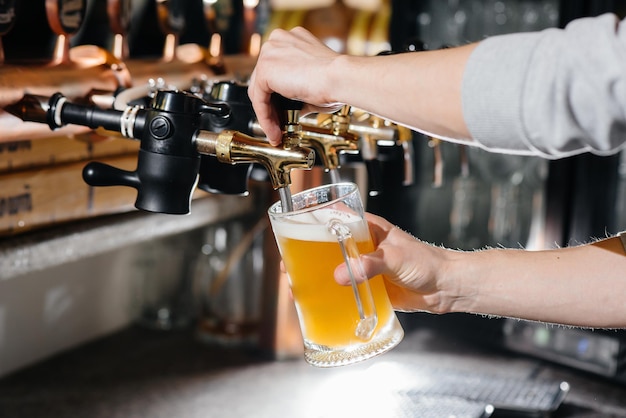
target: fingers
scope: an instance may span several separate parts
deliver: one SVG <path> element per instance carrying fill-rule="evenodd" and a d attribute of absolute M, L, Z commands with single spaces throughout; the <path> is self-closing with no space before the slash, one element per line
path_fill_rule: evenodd
<path fill-rule="evenodd" d="M 272 93 L 277 93 L 287 98 L 302 101 L 304 105 L 301 114 L 324 111 L 324 113 L 335 111 L 342 105 L 338 103 L 331 103 L 324 94 L 324 88 L 325 70 L 329 61 L 333 59 L 337 54 L 325 45 L 310 32 L 302 27 L 297 27 L 288 31 L 281 29 L 276 29 L 272 31 L 261 49 L 256 66 L 251 76 L 248 88 L 248 93 L 259 124 L 271 145 L 279 145 L 282 140 L 280 121 L 279 115 L 271 102 Z"/>
<path fill-rule="evenodd" d="M 280 144 L 282 139 L 282 134 L 278 116 L 275 109 L 271 103 L 271 96 L 272 90 L 267 87 L 263 87 L 256 79 L 257 70 L 256 67 L 251 76 L 248 88 L 248 94 L 252 104 L 258 122 L 271 145 L 276 146 Z"/>
<path fill-rule="evenodd" d="M 378 247 L 395 227 L 395 226 L 382 217 L 367 212 L 365 215 L 376 250 L 370 253 L 361 255 L 360 259 L 365 274 L 368 279 L 380 274 L 388 274 L 385 258 L 385 249 Z M 341 263 L 335 270 L 334 275 L 335 279 L 339 284 L 348 285 L 351 283 L 348 269 L 345 263 Z"/>
<path fill-rule="evenodd" d="M 266 76 L 264 76 L 262 63 L 265 62 L 267 53 L 269 46 L 265 46 L 261 50 L 257 64 L 250 77 L 248 88 L 248 95 L 250 99 L 258 122 L 270 143 L 275 146 L 281 143 L 281 130 L 276 112 L 271 103 L 271 97 L 273 90 L 269 84 Z M 271 33 L 266 45 L 270 45 L 275 39 L 281 30 L 276 30 Z"/>
<path fill-rule="evenodd" d="M 293 44 L 294 38 L 300 38 L 304 36 L 301 30 L 293 30 L 289 32 L 282 29 L 272 31 L 260 52 L 256 67 L 251 75 L 248 88 L 248 93 L 259 124 L 271 145 L 278 146 L 282 140 L 282 129 L 279 116 L 271 101 L 272 94 L 276 92 L 290 98 L 288 94 L 284 93 L 275 79 L 286 78 L 277 74 L 277 71 L 289 71 L 289 65 L 283 62 L 291 54 L 288 49 Z"/>
<path fill-rule="evenodd" d="M 361 255 L 359 259 L 362 265 L 364 273 L 367 279 L 369 279 L 377 275 L 385 273 L 385 267 L 381 252 L 377 250 L 371 253 Z M 337 266 L 334 272 L 334 277 L 337 283 L 343 285 L 350 285 L 351 283 L 350 273 L 345 262 Z"/>

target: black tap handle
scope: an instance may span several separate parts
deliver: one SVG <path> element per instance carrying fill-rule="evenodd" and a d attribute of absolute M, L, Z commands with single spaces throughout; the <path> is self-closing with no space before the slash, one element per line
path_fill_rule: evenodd
<path fill-rule="evenodd" d="M 253 135 L 252 122 L 256 119 L 247 90 L 247 84 L 240 83 L 233 81 L 221 81 L 213 84 L 210 91 L 206 96 L 207 103 L 226 103 L 231 110 L 229 117 L 221 117 L 213 114 L 203 115 L 201 122 L 201 129 L 217 132 L 225 130 L 231 130 L 241 132 L 247 135 Z M 239 195 L 248 195 L 248 180 L 253 167 L 252 163 L 225 164 L 219 161 L 216 156 L 208 155 L 201 155 L 199 178 L 197 185 L 199 189 L 212 193 Z"/>
<path fill-rule="evenodd" d="M 190 212 L 190 203 L 199 170 L 200 159 L 180 157 L 139 150 L 137 171 L 127 171 L 99 162 L 92 162 L 86 165 L 83 171 L 83 178 L 86 183 L 92 186 L 125 186 L 135 188 L 138 192 L 135 204 L 136 208 L 147 211 L 172 214 L 186 214 Z"/>
<path fill-rule="evenodd" d="M 379 159 L 370 159 L 364 161 L 366 166 L 368 177 L 368 194 L 371 196 L 375 196 L 383 192 L 382 171 Z"/>
<path fill-rule="evenodd" d="M 304 103 L 301 101 L 287 98 L 277 93 L 273 93 L 271 97 L 271 101 L 274 106 L 279 110 L 302 110 Z"/>
<path fill-rule="evenodd" d="M 123 170 L 101 162 L 89 162 L 84 168 L 82 174 L 84 180 L 88 185 L 97 187 L 104 186 L 111 186 L 115 185 L 132 187 L 138 189 L 140 185 L 140 182 L 136 172 Z"/>
<path fill-rule="evenodd" d="M 193 141 L 195 133 L 199 126 L 201 115 L 206 112 L 216 115 L 223 116 L 230 112 L 229 106 L 219 104 L 213 105 L 189 93 L 174 91 L 159 91 L 152 102 L 150 108 L 143 110 L 140 128 L 132 131 L 133 136 L 141 140 L 141 144 L 137 161 L 136 171 L 126 171 L 100 163 L 92 163 L 86 166 L 83 172 L 83 178 L 89 184 L 95 186 L 121 186 L 134 187 L 137 191 L 135 206 L 139 209 L 154 212 L 174 214 L 186 214 L 190 212 L 190 202 L 198 177 L 200 166 L 200 156 Z M 64 113 L 68 104 L 64 104 L 62 109 Z M 134 128 L 139 128 L 135 122 Z"/>
<path fill-rule="evenodd" d="M 299 112 L 302 110 L 304 103 L 298 100 L 290 99 L 276 93 L 273 93 L 271 97 L 271 101 L 279 116 L 281 126 L 298 124 L 299 120 Z"/>
<path fill-rule="evenodd" d="M 243 163 L 237 164 L 226 164 L 219 161 L 215 156 L 207 155 L 201 155 L 201 160 L 199 174 L 199 179 L 197 185 L 198 188 L 207 192 L 212 193 L 226 194 L 243 196 L 248 195 L 248 181 L 253 165 L 252 163 L 248 164 Z"/>

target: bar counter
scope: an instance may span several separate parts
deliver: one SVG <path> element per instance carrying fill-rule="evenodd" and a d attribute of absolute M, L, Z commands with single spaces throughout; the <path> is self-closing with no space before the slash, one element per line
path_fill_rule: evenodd
<path fill-rule="evenodd" d="M 471 373 L 492 373 L 497 376 L 545 378 L 569 382 L 570 390 L 553 417 L 626 417 L 626 386 L 558 365 L 473 343 L 441 328 L 437 321 L 412 322 L 402 342 L 393 350 L 374 359 L 346 367 L 321 369 L 310 366 L 301 358 L 275 360 L 256 349 L 213 345 L 200 342 L 191 329 L 174 331 L 156 331 L 133 326 L 66 352 L 0 379 L 0 417 L 73 417 L 109 418 L 160 417 L 255 417 L 286 417 L 425 416 L 415 409 L 400 415 L 389 410 L 384 398 L 374 399 L 370 389 L 392 387 L 402 380 L 420 379 L 420 368 L 463 371 Z M 514 416 L 496 411 L 492 416 Z"/>

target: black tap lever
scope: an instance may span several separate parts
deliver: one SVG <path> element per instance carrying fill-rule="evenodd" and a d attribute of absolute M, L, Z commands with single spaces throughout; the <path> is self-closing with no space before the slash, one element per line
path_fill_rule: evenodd
<path fill-rule="evenodd" d="M 124 129 L 122 124 L 122 133 L 141 140 L 136 171 L 126 171 L 97 162 L 90 163 L 83 169 L 83 180 L 93 186 L 121 185 L 135 188 L 138 192 L 135 206 L 139 209 L 155 212 L 174 214 L 186 214 L 190 212 L 190 202 L 197 181 L 200 164 L 200 157 L 193 142 L 193 136 L 200 125 L 201 115 L 208 113 L 220 118 L 227 118 L 230 112 L 228 106 L 221 104 L 210 104 L 194 95 L 178 91 L 159 91 L 154 98 L 151 107 L 133 116 L 131 112 L 123 111 L 124 114 L 131 113 L 124 120 L 134 119 L 133 130 L 130 132 L 130 125 Z"/>
<path fill-rule="evenodd" d="M 287 98 L 274 92 L 271 97 L 272 103 L 278 112 L 280 120 L 280 123 L 283 129 L 283 143 L 287 148 L 300 146 L 302 138 L 302 128 L 299 122 L 300 116 L 300 112 L 303 107 L 303 102 Z"/>
<path fill-rule="evenodd" d="M 83 180 L 91 186 L 126 186 L 135 188 L 138 192 L 135 207 L 143 210 L 173 214 L 189 214 L 191 196 L 197 180 L 200 161 L 200 157 L 193 139 L 196 131 L 200 128 L 202 115 L 210 114 L 219 119 L 231 116 L 228 104 L 218 102 L 210 103 L 190 93 L 168 90 L 159 90 L 148 108 L 133 106 L 122 111 L 70 103 L 60 92 L 45 100 L 38 96 L 27 96 L 8 110 L 25 120 L 46 123 L 52 130 L 67 124 L 73 124 L 119 132 L 126 137 L 141 140 L 136 171 L 127 171 L 98 162 L 87 163 L 83 171 Z"/>
<path fill-rule="evenodd" d="M 221 132 L 225 130 L 233 130 L 249 135 L 253 135 L 251 121 L 255 120 L 255 115 L 247 91 L 247 85 L 231 81 L 223 81 L 212 84 L 208 93 L 203 96 L 209 102 L 227 102 L 231 110 L 231 116 L 227 118 L 220 118 L 210 113 L 203 119 L 202 128 L 213 132 Z M 255 166 L 253 163 L 223 164 L 215 155 L 201 154 L 198 188 L 207 192 L 237 195 L 248 195 L 248 181 Z M 265 173 L 264 168 L 257 171 Z"/>

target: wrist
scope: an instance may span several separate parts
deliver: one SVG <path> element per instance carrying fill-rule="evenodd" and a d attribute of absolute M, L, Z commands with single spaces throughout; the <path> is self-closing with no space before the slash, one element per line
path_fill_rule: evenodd
<path fill-rule="evenodd" d="M 324 101 L 327 103 L 348 103 L 351 101 L 349 95 L 350 87 L 346 85 L 351 79 L 345 75 L 350 73 L 351 62 L 353 57 L 343 54 L 338 54 L 326 68 L 326 76 L 322 83 L 322 86 L 318 86 L 322 91 L 324 95 Z"/>
<path fill-rule="evenodd" d="M 326 94 L 327 102 L 349 104 L 361 109 L 365 109 L 373 105 L 372 98 L 377 94 L 372 90 L 377 86 L 371 81 L 376 80 L 382 83 L 381 66 L 376 64 L 376 57 L 372 57 L 356 56 L 344 54 L 339 54 L 332 60 L 331 64 L 327 66 L 325 85 L 321 87 Z"/>
<path fill-rule="evenodd" d="M 466 251 L 446 249 L 440 249 L 444 252 L 443 260 L 441 267 L 437 272 L 437 281 L 440 285 L 441 303 L 441 307 L 442 313 L 465 312 L 478 312 L 478 298 L 480 294 L 480 281 L 475 279 L 482 276 L 478 272 L 481 267 L 481 251 Z"/>

